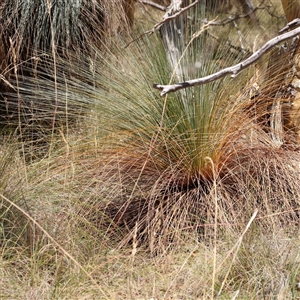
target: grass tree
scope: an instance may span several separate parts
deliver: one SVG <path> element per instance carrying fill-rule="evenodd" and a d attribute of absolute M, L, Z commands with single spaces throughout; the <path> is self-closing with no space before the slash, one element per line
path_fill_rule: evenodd
<path fill-rule="evenodd" d="M 81 57 L 95 59 L 96 49 L 104 49 L 105 43 L 109 44 L 112 36 L 121 35 L 125 36 L 129 29 L 129 21 L 132 23 L 133 1 L 88 1 L 84 0 L 74 1 L 65 1 L 39 0 L 37 1 L 2 1 L 0 8 L 0 33 L 1 47 L 0 51 L 1 65 L 0 71 L 2 78 L 0 84 L 1 89 L 0 118 L 1 127 L 13 132 L 17 128 L 20 140 L 29 145 L 39 145 L 46 150 L 52 135 L 58 126 L 65 127 L 66 122 L 71 121 L 71 117 L 75 111 L 80 115 L 83 106 L 73 103 L 68 106 L 65 98 L 60 95 L 57 89 L 58 81 L 56 65 L 60 59 L 81 61 Z M 35 91 L 34 83 L 25 91 L 24 81 L 30 77 L 35 78 L 39 76 L 49 80 L 48 88 L 57 92 L 47 97 L 39 98 Z M 74 76 L 70 62 L 70 68 L 64 71 L 66 77 Z M 42 155 L 43 151 L 37 151 L 38 155 Z M 22 90 L 23 97 L 19 96 Z"/>
<path fill-rule="evenodd" d="M 30 103 L 22 102 L 12 85 L 22 85 L 22 75 L 35 77 L 37 69 L 56 85 L 56 71 L 55 67 L 56 61 L 62 58 L 69 60 L 74 59 L 78 60 L 82 56 L 94 57 L 96 48 L 100 49 L 104 43 L 108 43 L 112 35 L 125 34 L 128 29 L 128 19 L 132 22 L 133 1 L 100 1 L 96 0 L 90 1 L 83 0 L 75 1 L 55 1 L 49 0 L 27 1 L 13 1 L 2 1 L 0 8 L 1 19 L 0 24 L 1 28 L 0 33 L 1 47 L 0 51 L 1 65 L 0 71 L 3 77 L 1 81 L 1 91 L 8 91 L 2 99 L 1 110 L 1 118 L 5 119 L 2 123 L 9 121 L 13 123 L 28 123 L 28 119 L 40 119 L 44 117 L 38 114 L 44 104 L 40 104 L 37 98 Z M 49 106 L 49 113 L 56 114 L 56 106 L 61 106 L 56 97 Z M 71 69 L 66 73 L 67 77 L 72 73 Z M 51 61 L 52 66 L 48 66 Z"/>
<path fill-rule="evenodd" d="M 270 194 L 255 194 L 252 205 L 261 207 L 264 212 L 279 211 L 282 204 L 292 210 L 299 204 L 290 191 L 296 191 L 296 186 L 286 182 L 282 185 L 280 179 L 291 176 L 296 180 L 297 172 L 285 168 L 284 155 L 293 165 L 298 154 L 291 152 L 282 153 L 272 136 L 265 133 L 265 124 L 259 123 L 268 112 L 266 103 L 265 109 L 257 110 L 253 114 L 249 107 L 254 105 L 250 93 L 252 82 L 249 87 L 245 81 L 250 80 L 247 76 L 242 78 L 233 80 L 227 79 L 167 96 L 160 102 L 151 96 L 151 104 L 146 105 L 149 96 L 143 97 L 136 102 L 134 94 L 129 91 L 125 92 L 123 83 L 121 92 L 126 102 L 117 105 L 117 111 L 113 110 L 110 103 L 111 120 L 117 121 L 112 127 L 127 138 L 121 138 L 121 153 L 117 150 L 118 164 L 123 178 L 134 178 L 132 187 L 126 201 L 113 201 L 106 209 L 108 215 L 113 224 L 112 228 L 120 224 L 127 228 L 134 228 L 138 231 L 130 231 L 131 238 L 138 232 L 142 236 L 146 235 L 150 240 L 150 245 L 155 242 L 167 245 L 182 228 L 195 228 L 213 212 L 217 214 L 218 205 L 237 209 L 230 210 L 221 216 L 219 221 L 235 218 L 241 211 L 245 204 L 245 192 L 239 193 L 239 189 L 244 190 L 242 186 L 259 191 L 266 187 L 259 182 L 268 182 Z M 201 76 L 220 68 L 220 63 L 229 65 L 239 60 L 241 56 L 228 55 L 226 61 L 220 61 L 218 57 L 224 58 L 224 53 L 231 53 L 227 43 L 219 44 L 215 52 L 204 52 L 207 41 L 204 28 L 193 24 L 191 34 L 183 15 L 166 34 L 171 41 L 172 55 L 167 58 L 173 67 L 171 80 Z M 185 44 L 181 38 L 177 40 L 181 47 L 173 47 L 180 27 L 183 38 L 190 37 Z M 268 203 L 263 199 L 279 197 L 285 198 L 284 203 Z M 161 69 L 161 62 L 155 67 L 155 58 L 151 58 L 151 69 Z M 227 198 L 228 194 L 238 198 L 242 207 L 237 204 L 237 200 L 233 203 Z M 213 195 L 221 201 L 216 204 L 210 197 Z M 258 169 L 252 166 L 254 161 L 260 165 Z M 270 172 L 278 174 L 278 178 L 270 176 Z M 264 162 L 265 153 L 271 153 Z M 148 191 L 146 182 L 151 183 Z M 231 94 L 237 95 L 233 101 Z M 112 117 L 122 115 L 122 119 Z M 277 183 L 269 185 L 270 180 Z M 141 86 L 139 90 L 148 90 Z M 218 192 L 213 193 L 218 185 Z M 148 111 L 151 106 L 153 114 Z M 206 58 L 199 61 L 202 55 Z M 127 78 L 126 83 L 133 79 Z M 136 86 L 139 80 L 134 80 Z M 119 92 L 119 87 L 113 91 Z M 131 117 L 125 117 L 129 112 Z M 296 215 L 291 213 L 292 219 Z M 126 104 L 129 98 L 131 103 Z M 125 140 L 127 145 L 122 145 Z M 153 74 L 152 80 L 156 78 Z"/>
<path fill-rule="evenodd" d="M 83 53 L 91 55 L 93 46 L 100 47 L 105 36 L 113 30 L 120 30 L 121 26 L 126 27 L 125 23 L 121 23 L 121 20 L 126 21 L 126 14 L 128 14 L 128 19 L 132 22 L 132 13 L 133 1 L 122 1 L 121 4 L 114 1 L 89 1 L 81 0 L 72 2 L 64 1 L 40 0 L 38 1 L 4 1 L 1 5 L 1 38 L 4 49 L 0 49 L 5 52 L 9 63 L 16 63 L 25 62 L 38 56 L 44 53 L 48 54 L 53 53 L 67 56 L 68 52 L 80 54 Z"/>
<path fill-rule="evenodd" d="M 162 250 L 181 240 L 183 232 L 204 233 L 205 223 L 227 223 L 235 219 L 243 225 L 257 206 L 263 214 L 278 212 L 283 204 L 293 215 L 293 208 L 298 204 L 295 198 L 297 179 L 297 170 L 291 171 L 286 164 L 294 166 L 298 154 L 279 150 L 259 122 L 267 110 L 249 110 L 255 104 L 251 99 L 255 98 L 257 92 L 253 87 L 253 69 L 234 79 L 228 78 L 161 97 L 152 86 L 153 82 L 174 82 L 180 76 L 187 79 L 212 73 L 225 65 L 231 65 L 240 60 L 241 56 L 236 54 L 237 47 L 225 40 L 219 42 L 213 51 L 207 51 L 206 46 L 211 36 L 206 34 L 207 27 L 200 23 L 191 23 L 185 32 L 188 43 L 181 48 L 181 55 L 176 57 L 177 63 L 170 66 L 170 59 L 158 37 L 152 37 L 137 41 L 126 48 L 115 48 L 104 53 L 98 52 L 99 61 L 93 60 L 93 70 L 89 59 L 78 64 L 73 60 L 56 62 L 58 96 L 67 99 L 68 104 L 79 103 L 84 111 L 82 121 L 92 136 L 85 135 L 83 144 L 72 149 L 79 172 L 76 179 L 83 198 L 78 204 L 78 209 L 83 218 L 105 230 L 108 237 L 114 236 L 116 232 L 123 237 L 123 244 L 134 239 L 147 242 L 151 250 Z M 52 83 L 41 78 L 27 80 L 18 92 L 30 101 L 31 95 L 25 93 L 30 89 L 40 98 L 51 98 L 53 89 Z M 77 77 L 66 78 L 63 74 L 71 67 Z M 236 36 L 234 27 L 226 31 L 229 36 Z M 61 168 L 60 162 L 54 159 L 54 164 Z M 180 18 L 176 25 L 187 21 Z M 171 37 L 178 33 L 170 30 Z M 267 199 L 276 199 L 270 203 Z M 249 215 L 244 211 L 245 206 Z"/>

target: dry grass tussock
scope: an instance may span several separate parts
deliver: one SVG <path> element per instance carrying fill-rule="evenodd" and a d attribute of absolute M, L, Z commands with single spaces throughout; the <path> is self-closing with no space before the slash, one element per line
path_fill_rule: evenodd
<path fill-rule="evenodd" d="M 238 158 L 241 167 L 227 172 L 226 178 L 216 178 L 211 187 L 204 190 L 198 187 L 185 191 L 169 191 L 161 198 L 161 183 L 153 181 L 152 189 L 145 189 L 145 180 L 137 184 L 133 193 L 134 181 L 131 190 L 126 177 L 119 168 L 118 177 L 112 165 L 107 169 L 100 168 L 102 159 L 91 161 L 95 153 L 76 147 L 72 147 L 57 156 L 26 169 L 27 183 L 16 179 L 0 192 L 15 204 L 23 207 L 34 220 L 29 219 L 2 197 L 1 282 L 1 296 L 5 299 L 24 299 L 24 295 L 29 299 L 68 298 L 90 299 L 94 298 L 123 299 L 208 299 L 219 294 L 225 299 L 238 295 L 242 298 L 256 298 L 281 295 L 282 299 L 292 298 L 297 295 L 296 285 L 299 279 L 298 230 L 298 199 L 299 169 L 295 166 L 299 160 L 298 153 L 269 153 L 271 159 L 260 149 L 251 151 L 252 159 L 247 156 Z M 18 167 L 18 177 L 26 176 L 21 161 L 10 162 L 11 169 Z M 130 204 L 121 222 L 117 222 L 114 212 L 122 213 L 126 204 Z M 156 208 L 152 216 L 147 209 L 143 211 L 137 204 Z M 109 210 L 109 204 L 118 201 L 124 205 Z M 248 225 L 257 208 L 259 212 Z M 165 200 L 155 207 L 155 202 Z M 6 221 L 14 220 L 14 226 Z"/>
<path fill-rule="evenodd" d="M 299 153 L 294 151 L 282 150 L 265 146 L 257 147 L 250 149 L 245 149 L 229 159 L 222 169 L 213 171 L 213 177 L 206 179 L 197 178 L 189 184 L 176 181 L 184 176 L 177 167 L 166 169 L 164 174 L 152 169 L 151 162 L 147 165 L 140 157 L 135 159 L 131 156 L 124 161 L 120 153 L 110 156 L 108 164 L 104 154 L 99 152 L 99 159 L 85 157 L 80 168 L 80 180 L 86 180 L 89 187 L 79 205 L 79 214 L 94 225 L 105 230 L 110 240 L 118 240 L 122 237 L 119 245 L 131 244 L 135 238 L 142 245 L 148 247 L 151 253 L 163 252 L 181 243 L 183 233 L 194 235 L 200 240 L 208 234 L 206 227 L 212 228 L 212 224 L 223 224 L 233 225 L 241 229 L 245 226 L 255 209 L 259 210 L 257 222 L 263 227 L 273 230 L 279 227 L 298 223 L 299 195 L 298 189 L 299 183 Z"/>

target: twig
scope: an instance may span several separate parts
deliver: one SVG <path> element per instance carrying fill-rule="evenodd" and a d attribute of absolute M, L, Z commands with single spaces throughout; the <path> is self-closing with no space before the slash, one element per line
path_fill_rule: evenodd
<path fill-rule="evenodd" d="M 171 85 L 166 85 L 154 84 L 153 87 L 162 91 L 160 95 L 162 96 L 168 93 L 177 91 L 181 89 L 204 84 L 211 82 L 224 77 L 231 74 L 231 77 L 235 77 L 238 73 L 245 69 L 254 63 L 270 50 L 276 45 L 300 34 L 300 26 L 298 28 L 280 35 L 270 40 L 248 58 L 241 62 L 235 65 L 221 70 L 213 74 L 204 77 L 191 80 Z M 296 20 L 292 21 L 294 26 L 296 21 L 299 26 L 300 24 L 300 19 Z"/>
<path fill-rule="evenodd" d="M 295 19 L 290 22 L 283 28 L 278 32 L 281 34 L 293 28 L 294 27 L 299 26 L 300 24 L 300 19 L 298 18 L 296 19 Z"/>
<path fill-rule="evenodd" d="M 162 21 L 154 25 L 154 27 L 150 30 L 145 32 L 146 35 L 147 33 L 151 34 L 155 32 L 155 30 L 157 30 L 164 24 L 176 18 L 180 15 L 188 10 L 192 7 L 196 5 L 199 1 L 200 0 L 197 0 L 193 2 L 193 3 L 186 7 L 182 8 L 180 8 L 176 7 L 177 13 L 176 11 L 173 15 L 172 12 L 175 11 L 172 6 L 171 8 L 169 7 Z"/>
<path fill-rule="evenodd" d="M 165 6 L 161 5 L 158 4 L 152 1 L 144 0 L 139 0 L 140 3 L 152 6 L 160 10 L 165 11 L 168 9 Z"/>
<path fill-rule="evenodd" d="M 244 53 L 244 57 L 249 57 L 249 56 L 254 53 L 245 48 L 243 50 L 240 46 L 236 46 L 232 44 L 228 38 L 227 38 L 225 42 L 225 45 L 228 46 L 229 49 L 232 49 L 238 52 L 242 52 Z M 221 39 L 220 39 L 216 36 L 211 33 L 212 32 L 207 31 L 207 35 L 216 41 L 219 46 L 221 43 Z M 210 23 L 209 24 L 210 26 Z"/>
<path fill-rule="evenodd" d="M 213 22 L 206 19 L 205 19 L 200 22 L 207 23 L 209 22 L 211 26 L 224 26 L 233 22 L 240 19 L 249 17 L 251 13 L 253 13 L 257 11 L 258 10 L 263 10 L 267 7 L 265 6 L 257 6 L 259 7 L 255 7 L 250 13 L 242 14 L 237 14 L 231 15 L 226 18 L 222 20 Z"/>
<path fill-rule="evenodd" d="M 244 55 L 247 52 L 243 44 L 243 40 L 245 40 L 245 39 L 243 35 L 236 22 L 234 21 L 233 20 L 233 24 L 235 28 L 236 29 L 238 34 L 241 47 L 240 47 L 242 52 L 243 52 Z"/>
<path fill-rule="evenodd" d="M 149 33 L 150 34 L 154 33 L 156 29 L 157 31 L 163 24 L 167 23 L 172 20 L 176 19 L 177 17 L 185 12 L 195 5 L 200 1 L 198 0 L 196 0 L 196 1 L 189 5 L 189 6 L 179 9 L 176 13 L 172 15 L 170 14 L 173 9 L 170 10 L 168 9 L 164 16 L 164 19 L 153 26 L 153 28 L 145 32 L 145 34 Z"/>
<path fill-rule="evenodd" d="M 178 2 L 175 1 L 174 3 L 176 3 L 176 8 L 174 8 L 175 6 L 175 4 L 169 6 L 166 13 L 163 18 L 163 20 L 153 26 L 153 28 L 147 31 L 146 31 L 136 38 L 127 44 L 124 48 L 127 48 L 129 45 L 138 40 L 145 35 L 149 34 L 149 35 L 153 34 L 156 30 L 159 30 L 162 25 L 176 18 L 180 15 L 188 10 L 199 2 L 199 0 L 197 0 L 188 6 L 183 8 L 179 8 Z M 174 11 L 178 11 L 176 13 L 172 14 Z M 182 2 L 180 1 L 179 1 L 180 3 Z"/>

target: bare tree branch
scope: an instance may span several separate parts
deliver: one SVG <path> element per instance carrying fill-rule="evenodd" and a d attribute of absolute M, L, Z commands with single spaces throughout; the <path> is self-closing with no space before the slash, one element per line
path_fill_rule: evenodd
<path fill-rule="evenodd" d="M 192 7 L 196 5 L 199 1 L 200 0 L 196 0 L 191 4 L 183 8 L 180 8 L 179 2 L 181 4 L 182 1 L 174 1 L 175 4 L 173 5 L 171 4 L 168 8 L 166 13 L 164 16 L 162 21 L 154 25 L 154 27 L 150 30 L 145 32 L 145 34 L 151 34 L 155 32 L 155 30 L 157 30 L 164 24 L 176 18 L 180 15 L 188 10 Z"/>
<path fill-rule="evenodd" d="M 153 34 L 156 30 L 159 30 L 162 25 L 176 18 L 180 15 L 188 10 L 192 7 L 199 3 L 199 0 L 196 0 L 191 4 L 186 7 L 182 8 L 179 6 L 183 3 L 182 2 L 181 0 L 173 0 L 170 6 L 168 7 L 166 12 L 163 18 L 163 20 L 153 26 L 153 28 L 147 31 L 146 31 L 136 38 L 127 44 L 125 47 L 126 48 L 131 44 L 145 35 L 149 34 L 149 35 Z"/>
<path fill-rule="evenodd" d="M 209 23 L 212 26 L 224 26 L 233 22 L 237 20 L 238 20 L 249 17 L 249 13 L 245 13 L 247 14 L 234 14 L 230 15 L 222 20 L 218 21 L 209 21 L 206 19 L 202 21 L 205 24 Z M 253 13 L 259 10 L 263 10 L 267 9 L 267 6 L 257 6 L 259 7 L 255 7 L 252 12 Z"/>
<path fill-rule="evenodd" d="M 147 5 L 149 5 L 158 9 L 162 11 L 166 11 L 167 9 L 168 8 L 164 6 L 156 3 L 152 1 L 144 0 L 139 0 L 140 3 Z"/>
<path fill-rule="evenodd" d="M 216 80 L 224 77 L 231 74 L 231 77 L 235 77 L 238 73 L 245 69 L 254 63 L 260 58 L 274 47 L 274 46 L 300 34 L 300 27 L 298 27 L 291 31 L 282 34 L 270 40 L 248 58 L 241 62 L 235 65 L 221 70 L 213 74 L 204 77 L 191 80 L 184 82 L 171 85 L 166 85 L 154 84 L 153 87 L 162 91 L 160 95 L 162 96 L 168 93 L 177 91 L 186 88 L 199 85 L 205 84 Z M 300 19 L 297 19 L 288 24 L 296 25 L 294 24 L 300 25 Z"/>

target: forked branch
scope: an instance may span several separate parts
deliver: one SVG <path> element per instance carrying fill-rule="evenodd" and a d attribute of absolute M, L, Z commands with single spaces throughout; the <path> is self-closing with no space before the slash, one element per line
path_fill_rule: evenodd
<path fill-rule="evenodd" d="M 163 20 L 155 25 L 154 26 L 151 30 L 147 31 L 146 34 L 151 34 L 155 32 L 155 30 L 158 30 L 164 24 L 169 22 L 170 21 L 175 19 L 180 15 L 187 11 L 194 6 L 199 2 L 199 0 L 195 0 L 194 2 L 187 6 L 183 8 L 181 8 L 182 1 L 175 1 L 173 0 L 171 4 L 168 8 L 166 13 L 163 18 Z"/>
<path fill-rule="evenodd" d="M 163 20 L 153 26 L 153 28 L 143 33 L 138 37 L 127 44 L 125 47 L 126 48 L 132 43 L 139 39 L 145 35 L 149 34 L 150 35 L 161 28 L 162 26 L 170 21 L 175 19 L 185 12 L 192 8 L 194 6 L 199 2 L 199 0 L 195 0 L 194 2 L 187 6 L 183 8 L 181 8 L 182 2 L 182 0 L 173 0 L 170 5 L 167 9 L 166 12 L 163 17 Z"/>
<path fill-rule="evenodd" d="M 160 95 L 162 96 L 168 93 L 173 92 L 190 87 L 204 84 L 215 81 L 228 75 L 231 75 L 231 77 L 235 77 L 238 73 L 245 69 L 254 63 L 269 51 L 275 46 L 283 42 L 300 34 L 300 27 L 299 27 L 290 31 L 282 34 L 270 40 L 266 43 L 259 49 L 249 57 L 243 61 L 233 66 L 225 68 L 213 74 L 204 77 L 191 80 L 184 82 L 179 83 L 170 85 L 166 85 L 154 84 L 153 87 L 162 91 Z M 287 25 L 284 29 L 297 25 L 298 26 L 300 25 L 300 19 L 295 19 Z"/>

